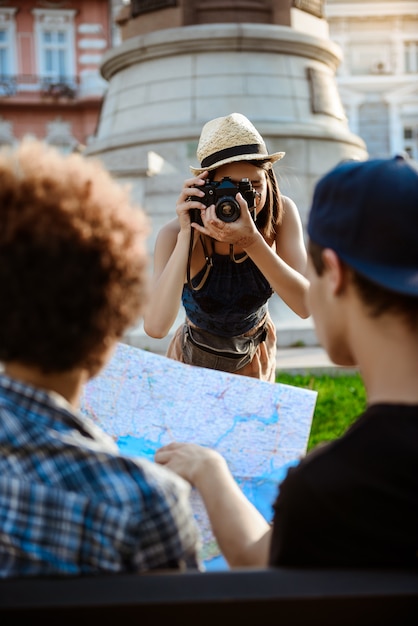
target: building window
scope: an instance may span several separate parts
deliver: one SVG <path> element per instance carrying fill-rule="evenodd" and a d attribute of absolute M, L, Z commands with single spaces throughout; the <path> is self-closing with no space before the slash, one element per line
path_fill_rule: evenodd
<path fill-rule="evenodd" d="M 44 30 L 41 35 L 41 43 L 40 41 L 42 64 L 42 74 L 46 77 L 53 79 L 64 79 L 70 76 L 68 41 L 68 33 L 63 30 Z"/>
<path fill-rule="evenodd" d="M 64 153 L 69 153 L 74 151 L 78 147 L 78 142 L 75 138 L 72 133 L 71 123 L 65 121 L 58 117 L 56 119 L 46 124 L 46 131 L 45 142 L 56 147 L 59 150 Z"/>
<path fill-rule="evenodd" d="M 404 130 L 404 138 L 405 140 L 409 140 L 413 139 L 413 129 L 410 127 L 405 127 Z"/>
<path fill-rule="evenodd" d="M 3 77 L 7 76 L 11 74 L 10 69 L 10 50 L 8 32 L 5 28 L 0 28 L 0 75 Z"/>
<path fill-rule="evenodd" d="M 412 158 L 415 160 L 418 158 L 418 126 L 405 126 L 403 130 L 403 135 L 404 143 L 403 147 L 405 152 Z"/>
<path fill-rule="evenodd" d="M 404 45 L 404 53 L 405 73 L 418 73 L 418 41 L 406 41 Z"/>
<path fill-rule="evenodd" d="M 0 95 L 12 95 L 16 89 L 15 73 L 16 75 L 15 58 L 15 16 L 16 9 L 6 9 L 4 8 L 0 10 Z"/>
<path fill-rule="evenodd" d="M 2 118 L 0 115 L 0 146 L 9 145 L 14 145 L 15 141 L 13 134 L 13 126 L 12 122 Z"/>
<path fill-rule="evenodd" d="M 52 10 L 34 9 L 35 23 L 35 40 L 37 56 L 38 73 L 40 77 L 42 90 L 49 91 L 55 95 L 58 89 L 71 90 L 75 88 L 76 80 L 75 73 L 75 52 L 74 18 L 75 10 Z"/>

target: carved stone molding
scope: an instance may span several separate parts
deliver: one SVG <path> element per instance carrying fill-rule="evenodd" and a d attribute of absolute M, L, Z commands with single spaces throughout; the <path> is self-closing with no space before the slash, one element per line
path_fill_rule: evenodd
<path fill-rule="evenodd" d="M 325 1 L 323 0 L 293 0 L 292 6 L 299 9 L 309 13 L 319 18 L 325 18 L 325 13 L 324 9 Z"/>
<path fill-rule="evenodd" d="M 323 62 L 335 71 L 341 60 L 341 49 L 332 42 L 302 33 L 297 33 L 286 27 L 257 24 L 215 24 L 213 25 L 184 27 L 163 30 L 130 38 L 115 49 L 110 50 L 104 54 L 101 70 L 102 76 L 107 80 L 126 67 L 165 57 L 171 57 L 182 54 L 203 54 L 213 52 L 266 52 L 300 56 Z"/>
<path fill-rule="evenodd" d="M 324 114 L 342 120 L 346 120 L 346 117 L 334 77 L 330 74 L 312 67 L 307 67 L 307 75 L 310 87 L 311 101 L 311 109 L 314 114 Z"/>
<path fill-rule="evenodd" d="M 131 16 L 135 17 L 141 14 L 171 7 L 175 6 L 178 4 L 177 0 L 131 0 Z"/>

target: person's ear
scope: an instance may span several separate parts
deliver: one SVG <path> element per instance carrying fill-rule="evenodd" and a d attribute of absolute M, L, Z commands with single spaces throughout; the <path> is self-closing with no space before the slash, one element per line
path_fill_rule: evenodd
<path fill-rule="evenodd" d="M 343 263 L 333 249 L 325 248 L 322 252 L 322 257 L 325 271 L 327 274 L 328 279 L 333 295 L 339 295 L 345 287 L 347 279 L 347 273 L 345 264 Z"/>

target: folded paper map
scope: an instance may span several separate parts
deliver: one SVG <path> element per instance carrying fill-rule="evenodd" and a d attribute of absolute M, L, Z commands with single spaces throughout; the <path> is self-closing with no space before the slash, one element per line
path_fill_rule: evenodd
<path fill-rule="evenodd" d="M 297 463 L 306 450 L 317 395 L 315 391 L 277 383 L 273 384 L 246 377 L 183 364 L 159 355 L 120 343 L 113 357 L 104 370 L 87 384 L 81 401 L 81 412 L 91 418 L 113 437 L 123 453 L 153 459 L 156 449 L 172 441 L 192 442 L 215 448 L 225 457 L 232 473 L 245 494 L 269 522 L 272 516 L 272 505 L 277 495 L 279 482 L 284 478 L 289 467 Z M 226 566 L 212 533 L 203 505 L 197 493 L 192 491 L 192 505 L 203 537 L 202 559 L 206 569 L 224 569 Z"/>

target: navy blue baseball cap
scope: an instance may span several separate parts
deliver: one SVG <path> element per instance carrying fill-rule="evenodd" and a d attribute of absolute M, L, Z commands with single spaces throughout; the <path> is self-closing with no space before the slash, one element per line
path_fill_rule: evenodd
<path fill-rule="evenodd" d="M 398 156 L 388 159 L 372 159 L 364 161 L 345 161 L 323 176 L 316 185 L 307 227 L 309 238 L 317 244 L 334 250 L 342 260 L 359 273 L 373 282 L 394 292 L 418 296 L 418 164 L 410 159 Z"/>

